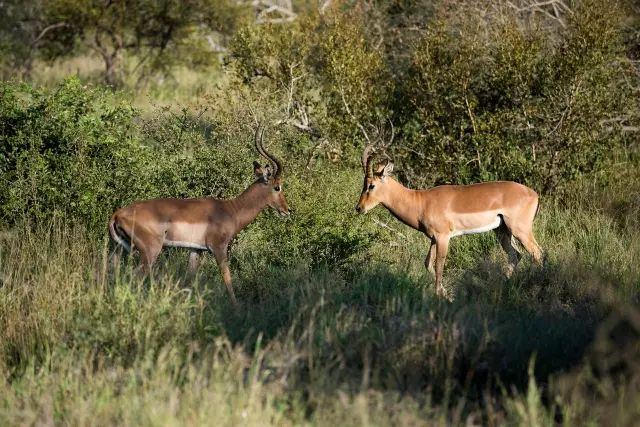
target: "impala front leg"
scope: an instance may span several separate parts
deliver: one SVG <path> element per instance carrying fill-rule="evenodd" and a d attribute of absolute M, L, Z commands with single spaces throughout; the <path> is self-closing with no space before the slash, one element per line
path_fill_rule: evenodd
<path fill-rule="evenodd" d="M 434 240 L 430 240 L 430 246 L 429 251 L 425 259 L 425 266 L 428 271 L 433 275 L 435 275 L 435 271 L 434 266 L 436 258 L 436 244 Z"/>
<path fill-rule="evenodd" d="M 507 279 L 511 277 L 521 258 L 521 256 L 514 245 L 513 246 L 512 237 L 513 237 L 511 232 L 508 228 L 504 227 L 498 227 L 495 231 L 499 241 L 508 258 L 508 262 L 506 274 Z"/>
<path fill-rule="evenodd" d="M 191 251 L 189 256 L 188 267 L 188 273 L 191 274 L 195 274 L 200 264 L 200 253 L 197 251 Z"/>
<path fill-rule="evenodd" d="M 227 289 L 233 304 L 237 309 L 238 303 L 232 286 L 232 282 L 227 253 L 227 247 L 225 246 L 222 248 L 218 247 L 213 250 L 213 253 L 218 265 L 222 275 L 224 283 Z"/>
<path fill-rule="evenodd" d="M 445 291 L 444 287 L 442 283 L 443 279 L 443 274 L 445 262 L 448 250 L 450 235 L 437 235 L 436 238 L 436 254 L 435 271 L 436 277 L 435 281 L 436 289 L 436 295 L 441 296 L 445 296 Z"/>

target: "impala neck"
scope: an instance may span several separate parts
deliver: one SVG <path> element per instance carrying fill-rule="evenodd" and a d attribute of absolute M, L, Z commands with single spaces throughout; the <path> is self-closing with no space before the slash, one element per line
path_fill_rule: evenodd
<path fill-rule="evenodd" d="M 385 177 L 384 191 L 380 197 L 382 205 L 386 208 L 398 219 L 402 222 L 416 229 L 420 229 L 420 218 L 422 211 L 416 199 L 417 195 L 415 190 L 408 189 L 391 177 Z"/>
<path fill-rule="evenodd" d="M 233 216 L 236 223 L 236 234 L 254 220 L 264 208 L 268 206 L 268 197 L 271 191 L 271 188 L 258 181 L 256 181 L 237 197 L 228 201 L 229 206 L 233 212 Z"/>

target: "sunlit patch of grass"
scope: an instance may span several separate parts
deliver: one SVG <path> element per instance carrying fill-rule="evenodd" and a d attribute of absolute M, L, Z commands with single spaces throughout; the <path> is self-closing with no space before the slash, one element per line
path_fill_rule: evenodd
<path fill-rule="evenodd" d="M 196 105 L 212 92 L 228 78 L 219 65 L 215 65 L 205 68 L 195 69 L 186 65 L 176 66 L 166 74 L 156 73 L 146 74 L 144 67 L 138 67 L 139 58 L 133 57 L 125 57 L 120 60 L 121 65 L 122 87 L 130 93 L 132 105 L 143 111 L 149 110 L 166 105 Z M 61 59 L 51 62 L 36 61 L 31 78 L 32 82 L 37 86 L 54 87 L 61 81 L 71 76 L 78 76 L 84 82 L 92 84 L 101 84 L 104 80 L 104 64 L 99 57 L 89 54 L 83 54 L 72 57 Z"/>

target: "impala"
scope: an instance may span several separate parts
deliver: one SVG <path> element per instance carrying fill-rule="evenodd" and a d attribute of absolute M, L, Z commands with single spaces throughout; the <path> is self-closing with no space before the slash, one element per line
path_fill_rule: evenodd
<path fill-rule="evenodd" d="M 290 212 L 282 188 L 282 177 L 283 167 L 281 161 L 264 149 L 263 144 L 264 130 L 260 125 L 255 135 L 256 150 L 274 166 L 273 174 L 270 166 L 261 167 L 259 163 L 253 162 L 256 181 L 236 198 L 227 200 L 210 198 L 180 199 L 172 198 L 138 201 L 129 206 L 119 209 L 113 214 L 109 223 L 109 231 L 112 238 L 129 253 L 134 246 L 139 251 L 144 271 L 149 273 L 162 248 L 168 246 L 190 249 L 189 270 L 194 271 L 198 266 L 201 253 L 207 251 L 213 253 L 233 304 L 238 304 L 233 290 L 228 258 L 228 247 L 233 238 L 244 228 L 255 219 L 260 212 L 268 206 L 275 209 L 283 216 L 288 216 Z"/>
<path fill-rule="evenodd" d="M 543 257 L 542 252 L 533 234 L 533 221 L 538 209 L 538 194 L 533 190 L 516 182 L 504 181 L 489 182 L 467 185 L 444 185 L 424 190 L 413 190 L 407 188 L 389 176 L 393 169 L 393 163 L 386 158 L 381 162 L 374 162 L 375 155 L 372 155 L 372 146 L 368 145 L 362 154 L 362 164 L 365 176 L 363 189 L 356 207 L 357 212 L 364 213 L 381 203 L 386 208 L 399 220 L 405 224 L 424 233 L 430 241 L 430 248 L 425 261 L 426 268 L 435 275 L 436 295 L 444 295 L 444 288 L 442 282 L 443 271 L 451 237 L 495 230 L 502 247 L 507 254 L 509 263 L 507 275 L 511 274 L 520 260 L 520 254 L 513 245 L 512 236 L 517 239 L 538 264 L 542 264 Z"/>

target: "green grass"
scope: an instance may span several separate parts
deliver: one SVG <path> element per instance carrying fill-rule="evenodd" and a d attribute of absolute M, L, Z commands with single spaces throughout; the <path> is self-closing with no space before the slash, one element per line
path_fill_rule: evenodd
<path fill-rule="evenodd" d="M 2 234 L 0 246 L 0 424 L 203 425 L 460 425 L 473 421 L 491 425 L 624 424 L 638 415 L 640 369 L 638 362 L 640 259 L 640 231 L 616 220 L 616 211 L 599 211 L 577 202 L 572 209 L 546 199 L 536 223 L 536 233 L 549 258 L 543 269 L 525 259 L 510 280 L 502 275 L 505 259 L 491 233 L 455 239 L 445 275 L 455 298 L 452 303 L 437 299 L 432 290 L 432 279 L 423 270 L 425 239 L 389 220 L 389 225 L 404 233 L 379 243 L 344 266 L 311 266 L 303 261 L 279 268 L 256 262 L 250 234 L 234 248 L 233 271 L 241 311 L 233 312 L 213 260 L 208 260 L 193 280 L 185 278 L 186 253 L 174 250 L 163 256 L 152 281 L 136 275 L 134 258 L 112 266 L 108 242 L 89 239 L 83 229 L 54 224 L 46 227 L 19 227 Z"/>
<path fill-rule="evenodd" d="M 113 96 L 101 88 L 104 63 L 86 51 L 51 63 L 36 59 L 30 81 L 49 90 L 8 87 L 5 117 L 8 195 L 0 238 L 0 425 L 414 426 L 419 425 L 633 425 L 640 417 L 640 171 L 636 137 L 617 127 L 638 124 L 632 89 L 637 80 L 626 58 L 634 49 L 632 21 L 624 24 L 625 44 L 611 38 L 620 24 L 606 16 L 618 10 L 596 1 L 566 17 L 567 29 L 524 25 L 518 13 L 505 10 L 504 23 L 449 11 L 425 32 L 404 26 L 405 2 L 373 2 L 347 19 L 306 19 L 291 27 L 259 26 L 238 34 L 224 65 L 172 67 L 170 75 L 145 72 L 137 57 L 123 56 L 121 64 L 122 91 Z M 394 160 L 412 182 L 464 182 L 494 176 L 525 179 L 537 189 L 559 180 L 553 196 L 543 198 L 534 231 L 548 258 L 541 268 L 526 257 L 511 278 L 504 277 L 506 259 L 492 233 L 454 238 L 444 274 L 452 301 L 438 299 L 423 264 L 428 245 L 424 236 L 403 226 L 382 208 L 358 217 L 353 208 L 363 183 L 357 160 L 361 130 L 386 117 L 398 131 Z M 140 277 L 135 256 L 115 265 L 103 223 L 114 207 L 139 197 L 233 195 L 251 179 L 252 141 L 254 122 L 308 116 L 320 139 L 286 126 L 271 126 L 267 144 L 285 159 L 286 196 L 295 214 L 286 222 L 265 212 L 234 242 L 231 264 L 240 310 L 234 310 L 211 256 L 193 278 L 186 275 L 187 253 L 176 249 L 162 253 L 152 278 Z M 359 47 L 355 56 L 334 47 Z"/>

